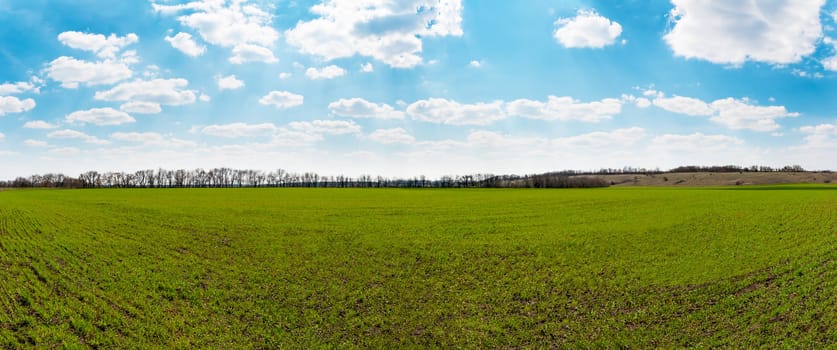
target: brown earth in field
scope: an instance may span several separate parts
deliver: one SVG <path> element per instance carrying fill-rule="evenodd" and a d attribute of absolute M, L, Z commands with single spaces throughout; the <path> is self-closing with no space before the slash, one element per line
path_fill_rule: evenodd
<path fill-rule="evenodd" d="M 796 184 L 806 183 L 811 184 L 818 184 L 837 183 L 837 173 L 827 172 L 810 172 L 798 173 L 772 172 L 768 173 L 752 172 L 716 173 L 701 172 L 697 173 L 673 173 L 642 175 L 593 175 L 584 177 L 602 178 L 611 183 L 612 186 L 677 186 L 681 187 L 700 186 L 724 186 L 747 185 Z"/>

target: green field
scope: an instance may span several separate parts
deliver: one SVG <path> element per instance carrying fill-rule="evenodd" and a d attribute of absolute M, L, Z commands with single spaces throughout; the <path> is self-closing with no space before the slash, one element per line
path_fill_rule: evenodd
<path fill-rule="evenodd" d="M 759 346 L 808 348 L 837 343 L 837 187 L 781 187 L 709 189 L 617 188 L 588 190 L 401 190 L 257 189 L 24 190 L 0 192 L 0 347 L 214 348 L 409 347 L 672 347 Z"/>

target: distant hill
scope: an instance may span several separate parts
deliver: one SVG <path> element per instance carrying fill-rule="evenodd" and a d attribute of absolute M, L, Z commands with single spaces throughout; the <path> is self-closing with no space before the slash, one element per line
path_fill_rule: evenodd
<path fill-rule="evenodd" d="M 837 183 L 837 173 L 829 172 L 745 172 L 676 172 L 652 174 L 618 174 L 596 175 L 576 175 L 572 178 L 588 178 L 604 180 L 612 186 L 680 186 L 684 187 L 695 186 L 724 186 L 747 185 L 796 184 L 820 184 Z"/>

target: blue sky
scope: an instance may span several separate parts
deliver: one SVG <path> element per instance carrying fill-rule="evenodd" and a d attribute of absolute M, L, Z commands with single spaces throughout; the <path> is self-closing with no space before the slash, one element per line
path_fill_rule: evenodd
<path fill-rule="evenodd" d="M 322 0 L 318 1 L 220 0 L 169 1 L 13 0 L 0 2 L 0 179 L 49 171 L 74 175 L 84 171 L 230 167 L 268 170 L 315 171 L 330 175 L 378 174 L 392 176 L 461 174 L 477 172 L 519 173 L 626 166 L 664 168 L 687 164 L 800 165 L 812 169 L 837 169 L 837 98 L 837 46 L 835 24 L 837 4 L 825 0 L 713 2 L 695 0 L 617 1 Z"/>

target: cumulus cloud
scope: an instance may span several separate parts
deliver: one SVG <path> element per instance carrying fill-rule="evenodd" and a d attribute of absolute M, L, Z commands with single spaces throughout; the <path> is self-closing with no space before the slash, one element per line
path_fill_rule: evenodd
<path fill-rule="evenodd" d="M 88 86 L 101 85 L 109 85 L 117 83 L 131 77 L 133 73 L 126 62 L 109 60 L 105 61 L 95 62 L 80 60 L 71 57 L 63 56 L 51 61 L 45 70 L 47 76 L 53 80 L 60 82 L 62 87 L 66 88 L 75 89 L 81 84 Z"/>
<path fill-rule="evenodd" d="M 585 134 L 563 138 L 558 138 L 553 140 L 553 144 L 560 147 L 580 148 L 596 148 L 611 147 L 626 146 L 634 144 L 645 137 L 646 133 L 645 129 L 638 127 L 632 127 L 602 132 L 593 132 Z"/>
<path fill-rule="evenodd" d="M 229 138 L 254 137 L 259 136 L 268 136 L 274 134 L 278 129 L 273 123 L 251 124 L 242 123 L 235 123 L 219 125 L 211 125 L 204 127 L 201 131 L 203 134 L 213 136 Z"/>
<path fill-rule="evenodd" d="M 805 139 L 805 144 L 799 148 L 816 148 L 818 149 L 823 148 L 827 149 L 832 148 L 837 148 L 837 124 L 820 124 L 815 126 L 804 126 L 799 129 L 802 133 L 806 134 Z"/>
<path fill-rule="evenodd" d="M 30 139 L 28 139 L 23 142 L 25 146 L 43 148 L 43 147 L 47 147 L 50 145 L 45 141 Z"/>
<path fill-rule="evenodd" d="M 435 123 L 453 125 L 486 125 L 505 118 L 506 114 L 504 110 L 502 101 L 496 101 L 488 103 L 464 104 L 451 100 L 436 98 L 417 101 L 409 105 L 406 110 L 408 115 L 412 118 L 416 120 Z"/>
<path fill-rule="evenodd" d="M 229 58 L 229 62 L 235 64 L 242 64 L 250 62 L 255 62 L 274 63 L 279 61 L 274 55 L 273 52 L 266 48 L 261 46 L 249 44 L 241 44 L 235 46 L 232 51 L 233 55 Z"/>
<path fill-rule="evenodd" d="M 138 101 L 133 101 L 122 104 L 120 107 L 120 110 L 130 113 L 145 114 L 156 114 L 162 112 L 160 104 L 152 102 Z"/>
<path fill-rule="evenodd" d="M 304 121 L 290 122 L 286 127 L 278 127 L 272 123 L 250 124 L 238 122 L 229 124 L 211 125 L 201 128 L 201 133 L 212 136 L 228 138 L 238 138 L 271 137 L 270 145 L 293 146 L 299 146 L 308 145 L 314 142 L 321 141 L 325 135 L 334 135 L 357 134 L 361 132 L 361 127 L 352 121 L 318 120 Z"/>
<path fill-rule="evenodd" d="M 554 32 L 554 38 L 562 45 L 568 48 L 602 48 L 606 46 L 614 44 L 616 40 L 622 33 L 622 28 L 620 24 L 600 15 L 595 10 L 579 10 L 576 16 L 571 18 L 560 18 L 555 23 L 556 29 Z"/>
<path fill-rule="evenodd" d="M 831 71 L 837 71 L 837 55 L 832 55 L 821 60 L 820 64 L 821 63 L 824 69 Z M 823 40 L 824 43 L 832 46 L 832 50 L 837 51 L 837 41 L 830 37 L 825 37 Z M 805 71 L 800 71 L 796 75 L 803 76 L 808 75 Z M 819 77 L 822 77 L 821 72 L 820 75 Z M 837 19 L 834 20 L 837 21 Z"/>
<path fill-rule="evenodd" d="M 740 99 L 731 98 L 719 99 L 709 103 L 696 98 L 679 96 L 667 97 L 661 92 L 656 92 L 657 97 L 653 100 L 653 104 L 662 109 L 675 113 L 693 116 L 702 116 L 709 117 L 711 121 L 721 124 L 732 130 L 739 130 L 744 129 L 763 132 L 774 131 L 780 128 L 777 119 L 799 116 L 799 113 L 790 112 L 783 106 L 757 106 L 750 100 L 746 98 Z"/>
<path fill-rule="evenodd" d="M 152 3 L 152 7 L 155 11 L 163 15 L 173 15 L 184 13 L 176 17 L 182 25 L 197 31 L 204 41 L 214 45 L 233 49 L 233 56 L 229 59 L 231 63 L 238 64 L 255 61 L 264 62 L 276 62 L 277 60 L 270 49 L 279 37 L 279 33 L 272 25 L 272 16 L 257 5 L 246 1 L 211 1 L 205 0 L 172 5 Z"/>
<path fill-rule="evenodd" d="M 672 151 L 686 151 L 691 152 L 696 151 L 717 150 L 726 149 L 730 147 L 744 144 L 744 141 L 735 137 L 724 135 L 706 135 L 702 133 L 696 133 L 688 135 L 668 134 L 655 137 L 652 142 L 657 147 Z"/>
<path fill-rule="evenodd" d="M 385 104 L 378 104 L 370 102 L 360 98 L 352 98 L 350 99 L 341 99 L 333 102 L 328 105 L 329 110 L 332 114 L 344 117 L 382 119 L 404 119 L 404 113 L 400 111 L 396 111 L 392 106 Z"/>
<path fill-rule="evenodd" d="M 328 0 L 313 6 L 309 11 L 317 17 L 311 20 L 298 22 L 295 27 L 285 32 L 288 43 L 299 48 L 301 52 L 317 56 L 329 60 L 359 55 L 373 58 L 393 67 L 410 68 L 422 63 L 423 38 L 430 37 L 459 36 L 463 34 L 461 27 L 463 6 L 461 0 L 414 0 L 403 2 L 376 0 Z"/>
<path fill-rule="evenodd" d="M 346 71 L 342 68 L 338 66 L 334 65 L 330 65 L 322 68 L 308 68 L 305 73 L 308 78 L 313 80 L 328 79 L 333 79 L 345 75 Z"/>
<path fill-rule="evenodd" d="M 370 62 L 368 62 L 363 64 L 362 63 L 360 71 L 364 73 L 370 73 L 374 72 L 374 67 L 372 63 Z"/>
<path fill-rule="evenodd" d="M 154 79 L 152 80 L 137 80 L 120 84 L 109 90 L 96 92 L 94 98 L 98 100 L 111 101 L 143 102 L 145 104 L 135 104 L 128 106 L 149 111 L 158 109 L 151 104 L 175 106 L 194 103 L 197 98 L 197 91 L 184 89 L 190 84 L 186 79 Z"/>
<path fill-rule="evenodd" d="M 19 113 L 26 112 L 35 108 L 36 104 L 35 100 L 28 98 L 22 100 L 16 97 L 12 96 L 0 96 L 0 116 L 13 113 Z"/>
<path fill-rule="evenodd" d="M 225 77 L 217 77 L 216 80 L 219 90 L 235 90 L 244 87 L 245 83 L 241 80 L 237 79 L 236 75 L 232 75 Z"/>
<path fill-rule="evenodd" d="M 361 133 L 361 127 L 352 121 L 328 120 L 315 120 L 313 121 L 304 121 L 292 122 L 287 125 L 292 129 L 311 134 L 315 134 L 339 135 Z"/>
<path fill-rule="evenodd" d="M 65 120 L 70 123 L 76 123 L 83 124 L 88 123 L 103 126 L 119 125 L 129 123 L 134 123 L 135 119 L 125 112 L 116 110 L 112 108 L 94 108 L 89 110 L 77 111 L 66 116 Z"/>
<path fill-rule="evenodd" d="M 134 32 L 122 37 L 112 34 L 106 37 L 102 34 L 87 33 L 72 31 L 68 31 L 59 34 L 58 39 L 63 45 L 77 49 L 92 52 L 102 59 L 115 59 L 117 53 L 127 46 L 135 43 L 139 41 L 139 37 Z"/>
<path fill-rule="evenodd" d="M 787 64 L 799 62 L 805 57 L 813 53 L 822 34 L 822 26 L 820 22 L 820 11 L 826 0 L 795 1 L 791 0 L 761 1 L 715 1 L 693 0 L 672 0 L 674 7 L 671 11 L 670 16 L 674 24 L 670 31 L 663 38 L 677 56 L 705 60 L 713 63 L 739 65 L 747 61 L 755 61 L 776 64 Z"/>
<path fill-rule="evenodd" d="M 197 44 L 190 34 L 181 32 L 172 37 L 166 36 L 165 40 L 170 43 L 172 47 L 191 57 L 197 57 L 203 55 L 206 51 L 206 47 L 202 45 Z"/>
<path fill-rule="evenodd" d="M 68 156 L 72 156 L 77 154 L 80 153 L 80 149 L 73 147 L 62 147 L 58 148 L 53 148 L 48 151 L 49 154 L 55 156 L 63 157 Z"/>
<path fill-rule="evenodd" d="M 472 149 L 477 148 L 494 150 L 498 152 L 529 154 L 533 151 L 542 151 L 552 154 L 563 152 L 583 150 L 597 150 L 605 148 L 616 148 L 634 145 L 646 137 L 646 130 L 638 127 L 615 129 L 617 130 L 595 132 L 566 137 L 552 138 L 529 136 L 524 137 L 501 134 L 493 131 L 481 130 L 471 131 L 465 141 L 448 140 L 425 142 L 418 143 L 422 146 L 439 151 L 445 151 L 452 148 L 463 149 Z"/>
<path fill-rule="evenodd" d="M 40 88 L 31 82 L 22 82 L 10 83 L 6 83 L 0 84 L 0 95 L 10 95 L 24 93 L 29 92 L 40 93 Z"/>
<path fill-rule="evenodd" d="M 273 91 L 259 99 L 259 103 L 263 105 L 273 106 L 279 109 L 286 109 L 302 105 L 304 102 L 304 96 L 292 93 L 285 91 Z"/>
<path fill-rule="evenodd" d="M 117 141 L 128 142 L 140 144 L 145 146 L 168 147 L 190 147 L 198 145 L 191 141 L 184 140 L 173 138 L 168 138 L 158 133 L 152 132 L 118 132 L 110 135 L 110 138 Z"/>
<path fill-rule="evenodd" d="M 604 120 L 610 119 L 621 112 L 622 106 L 622 101 L 618 99 L 607 98 L 600 101 L 586 102 L 582 102 L 566 96 L 562 97 L 549 96 L 547 102 L 536 101 L 525 99 L 516 100 L 508 103 L 507 108 L 508 114 L 533 119 L 569 121 L 572 120 L 587 122 L 598 122 Z"/>
<path fill-rule="evenodd" d="M 100 139 L 94 136 L 89 135 L 79 131 L 68 129 L 63 130 L 51 132 L 47 135 L 48 138 L 57 139 L 71 139 L 80 140 L 89 144 L 106 145 L 111 143 L 109 141 Z"/>
<path fill-rule="evenodd" d="M 415 137 L 409 134 L 405 129 L 401 128 L 394 128 L 392 129 L 380 129 L 376 130 L 369 135 L 369 139 L 376 142 L 386 144 L 410 144 L 415 141 Z"/>
<path fill-rule="evenodd" d="M 627 94 L 623 94 L 622 97 L 622 101 L 625 102 L 629 102 L 633 103 L 639 108 L 647 108 L 651 106 L 652 104 L 651 100 L 647 98 L 643 97 L 637 97 L 633 95 Z"/>
<path fill-rule="evenodd" d="M 693 116 L 712 116 L 715 112 L 709 104 L 701 100 L 694 98 L 678 96 L 667 97 L 659 97 L 654 99 L 653 104 L 658 107 L 671 112 Z"/>
<path fill-rule="evenodd" d="M 39 120 L 33 120 L 35 121 L 30 121 L 26 122 L 23 126 L 24 128 L 33 129 L 54 129 L 58 127 L 57 125 L 45 121 Z"/>
<path fill-rule="evenodd" d="M 780 127 L 775 120 L 782 118 L 799 116 L 799 113 L 791 113 L 783 106 L 760 106 L 752 105 L 748 99 L 741 99 L 727 98 L 712 102 L 712 108 L 718 112 L 711 119 L 711 120 L 724 125 L 733 130 L 746 129 L 757 131 L 773 131 Z"/>
<path fill-rule="evenodd" d="M 530 147 L 540 147 L 548 144 L 548 139 L 539 137 L 519 137 L 501 134 L 493 131 L 481 130 L 475 130 L 470 133 L 460 147 L 477 148 L 488 148 L 509 150 L 513 148 Z M 443 142 L 436 145 L 436 147 L 444 147 L 455 146 L 457 142 L 450 139 L 448 142 Z"/>

